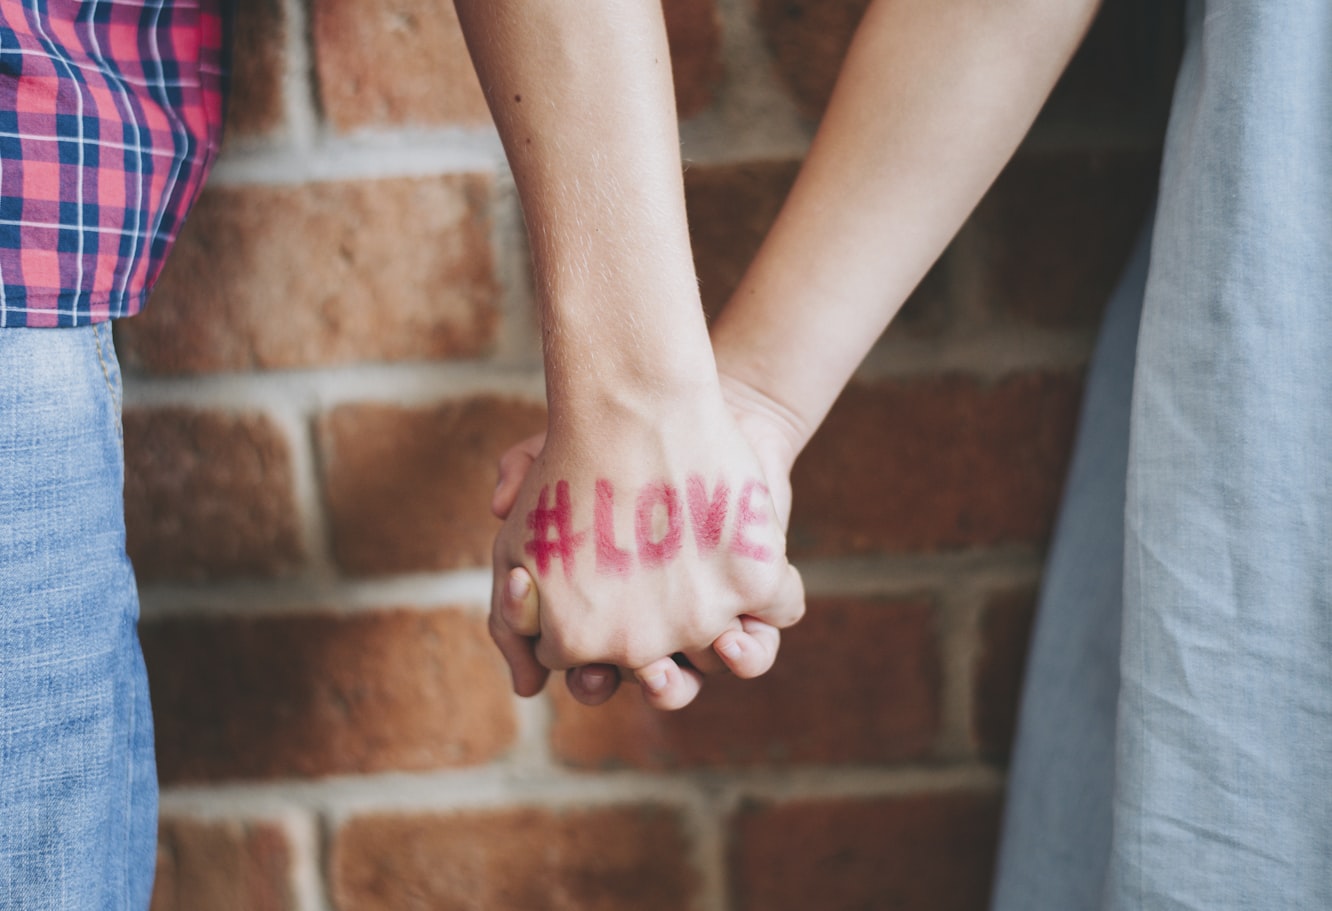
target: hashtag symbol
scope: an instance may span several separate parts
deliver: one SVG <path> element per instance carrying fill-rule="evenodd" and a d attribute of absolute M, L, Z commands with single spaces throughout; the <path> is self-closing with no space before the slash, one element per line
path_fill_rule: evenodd
<path fill-rule="evenodd" d="M 533 536 L 525 545 L 525 552 L 535 559 L 537 572 L 544 576 L 549 570 L 553 558 L 561 559 L 566 577 L 572 577 L 575 551 L 585 535 L 572 533 L 572 514 L 568 482 L 561 480 L 556 483 L 554 507 L 549 507 L 549 485 L 543 486 L 539 494 L 536 508 L 528 513 L 527 525 Z"/>

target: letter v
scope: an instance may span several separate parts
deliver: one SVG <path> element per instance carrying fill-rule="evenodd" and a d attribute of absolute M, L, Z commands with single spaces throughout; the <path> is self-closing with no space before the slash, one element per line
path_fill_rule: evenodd
<path fill-rule="evenodd" d="M 686 480 L 687 496 L 695 539 L 700 554 L 708 554 L 719 546 L 728 510 L 729 488 L 724 479 L 718 480 L 710 500 L 703 477 L 692 473 Z"/>

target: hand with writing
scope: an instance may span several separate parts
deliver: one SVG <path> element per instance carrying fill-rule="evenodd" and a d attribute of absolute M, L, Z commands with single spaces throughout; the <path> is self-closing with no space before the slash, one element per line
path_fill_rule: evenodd
<path fill-rule="evenodd" d="M 667 677 L 666 691 L 658 696 L 650 689 L 644 689 L 649 702 L 658 706 L 687 704 L 701 685 L 700 672 L 728 670 L 742 677 L 756 677 L 767 671 L 775 659 L 780 640 L 778 628 L 752 615 L 739 617 L 710 645 L 712 654 L 694 655 L 689 668 L 680 668 L 673 658 L 664 656 L 640 671 L 645 680 L 660 673 Z M 780 526 L 784 530 L 789 518 L 791 498 L 789 475 L 796 451 L 791 434 L 769 402 L 722 376 L 723 389 L 737 423 L 758 458 Z M 497 640 L 506 639 L 515 649 L 532 652 L 534 639 L 540 634 L 539 593 L 526 568 L 513 568 L 505 581 L 496 580 L 492 628 L 498 627 Z M 535 436 L 511 448 L 499 461 L 499 482 L 492 498 L 492 510 L 501 520 L 510 514 L 523 481 L 542 451 L 544 435 Z M 589 705 L 601 704 L 613 695 L 621 679 L 638 680 L 632 672 L 611 665 L 597 664 L 570 668 L 565 675 L 568 687 L 577 700 Z M 715 509 L 719 504 L 715 500 L 707 504 Z"/>
<path fill-rule="evenodd" d="M 567 459 L 539 436 L 513 447 L 501 461 L 501 477 L 492 505 L 497 515 L 508 519 L 497 540 L 491 632 L 511 666 L 516 691 L 531 695 L 543 686 L 548 669 L 571 669 L 568 684 L 577 699 L 593 705 L 610 697 L 619 681 L 617 665 L 642 684 L 648 703 L 660 708 L 680 708 L 698 694 L 702 673 L 729 670 L 744 678 L 760 675 L 772 665 L 779 639 L 778 629 L 797 621 L 805 609 L 799 575 L 784 559 L 784 529 L 789 509 L 788 463 L 760 464 L 731 416 L 722 414 L 713 433 L 703 432 L 707 421 L 688 421 L 696 431 L 675 436 L 656 426 L 650 443 L 622 441 L 609 447 L 622 454 L 638 449 L 634 457 Z M 578 462 L 600 462 L 597 472 Z M 610 465 L 629 465 L 612 474 Z"/>

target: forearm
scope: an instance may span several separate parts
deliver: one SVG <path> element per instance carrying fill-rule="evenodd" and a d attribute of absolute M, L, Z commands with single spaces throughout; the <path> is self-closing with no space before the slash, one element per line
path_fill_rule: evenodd
<path fill-rule="evenodd" d="M 770 234 L 713 331 L 718 366 L 740 392 L 766 398 L 787 425 L 792 452 L 800 451 L 872 344 L 978 202 L 1027 131 L 1094 15 L 1096 0 L 1016 0 L 1012 2 L 875 0 L 865 14 L 822 124 L 792 192 Z"/>
<path fill-rule="evenodd" d="M 698 296 L 686 226 L 678 136 L 669 57 L 660 4 L 638 0 L 456 0 L 469 47 L 512 168 L 528 228 L 540 311 L 553 433 L 588 416 L 624 408 L 641 412 L 681 390 L 715 387 L 715 370 Z"/>

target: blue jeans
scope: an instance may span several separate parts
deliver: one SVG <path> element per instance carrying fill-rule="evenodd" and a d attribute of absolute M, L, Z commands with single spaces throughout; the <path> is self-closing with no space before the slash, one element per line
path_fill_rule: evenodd
<path fill-rule="evenodd" d="M 1024 909 L 1332 909 L 1332 6 L 1322 0 L 1197 0 L 1189 4 L 1189 39 L 1176 86 L 1150 250 L 1144 244 L 1112 305 L 1092 367 L 1079 442 L 1039 608 L 1013 766 L 994 906 L 997 911 Z"/>
<path fill-rule="evenodd" d="M 108 325 L 74 329 L 0 330 L 0 908 L 39 911 L 142 911 L 148 907 L 155 861 L 157 793 L 147 681 L 137 635 L 138 603 L 133 573 L 125 553 L 120 375 Z"/>

